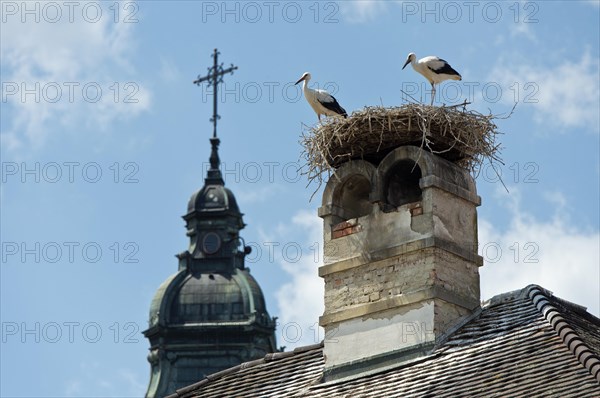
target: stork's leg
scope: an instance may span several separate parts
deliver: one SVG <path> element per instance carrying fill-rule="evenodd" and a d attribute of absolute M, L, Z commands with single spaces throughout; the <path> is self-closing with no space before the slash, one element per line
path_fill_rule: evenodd
<path fill-rule="evenodd" d="M 321 115 L 322 114 L 318 113 L 318 120 L 321 121 Z"/>
<path fill-rule="evenodd" d="M 431 101 L 431 105 L 433 105 L 436 89 L 435 91 L 435 86 L 432 82 L 432 92 Z"/>

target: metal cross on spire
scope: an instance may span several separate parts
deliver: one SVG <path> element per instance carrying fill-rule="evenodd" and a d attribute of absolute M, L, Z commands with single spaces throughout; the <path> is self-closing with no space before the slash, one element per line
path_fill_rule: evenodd
<path fill-rule="evenodd" d="M 212 56 L 214 60 L 213 66 L 208 68 L 208 75 L 201 77 L 200 75 L 193 83 L 199 86 L 203 81 L 208 81 L 208 87 L 213 86 L 213 115 L 210 121 L 213 122 L 213 138 L 217 138 L 217 121 L 220 117 L 217 112 L 217 104 L 218 84 L 223 82 L 223 76 L 229 73 L 233 74 L 234 69 L 235 70 L 239 68 L 231 64 L 229 68 L 223 70 L 223 63 L 219 64 L 218 61 L 218 56 L 220 53 L 215 48 Z"/>

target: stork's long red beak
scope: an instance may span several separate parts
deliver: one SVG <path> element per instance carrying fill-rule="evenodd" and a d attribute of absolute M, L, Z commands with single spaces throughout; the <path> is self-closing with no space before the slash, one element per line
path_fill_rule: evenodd
<path fill-rule="evenodd" d="M 410 58 L 408 58 L 403 67 L 402 70 L 410 63 Z"/>
<path fill-rule="evenodd" d="M 305 76 L 304 76 L 300 78 L 295 84 L 296 85 L 305 79 Z"/>

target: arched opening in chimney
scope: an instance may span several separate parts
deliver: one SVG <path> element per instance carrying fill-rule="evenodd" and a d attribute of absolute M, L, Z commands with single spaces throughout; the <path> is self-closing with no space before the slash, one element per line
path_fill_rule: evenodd
<path fill-rule="evenodd" d="M 369 200 L 369 196 L 371 191 L 371 183 L 365 176 L 356 174 L 348 178 L 339 189 L 335 203 L 341 208 L 343 217 L 346 220 L 361 217 L 371 213 L 372 205 Z"/>
<path fill-rule="evenodd" d="M 386 173 L 384 189 L 386 203 L 392 207 L 396 208 L 402 205 L 409 203 L 417 202 L 422 200 L 422 191 L 419 184 L 422 175 L 420 167 L 412 160 L 405 159 L 399 161 Z"/>

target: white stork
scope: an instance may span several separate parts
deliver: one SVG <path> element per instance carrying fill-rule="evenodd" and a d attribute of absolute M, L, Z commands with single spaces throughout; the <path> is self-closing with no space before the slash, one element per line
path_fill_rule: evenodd
<path fill-rule="evenodd" d="M 462 79 L 460 74 L 450 66 L 450 64 L 436 56 L 427 56 L 417 61 L 415 53 L 410 53 L 402 69 L 403 69 L 410 63 L 415 71 L 421 74 L 429 81 L 432 86 L 432 95 L 431 104 L 432 106 L 435 95 L 435 85 L 449 79 L 461 81 Z"/>
<path fill-rule="evenodd" d="M 342 108 L 334 97 L 325 90 L 308 88 L 308 83 L 311 78 L 311 73 L 305 72 L 299 80 L 295 83 L 296 85 L 304 80 L 303 87 L 304 96 L 309 104 L 317 114 L 320 122 L 321 118 L 321 115 L 341 117 L 339 116 L 347 117 L 346 111 Z"/>

